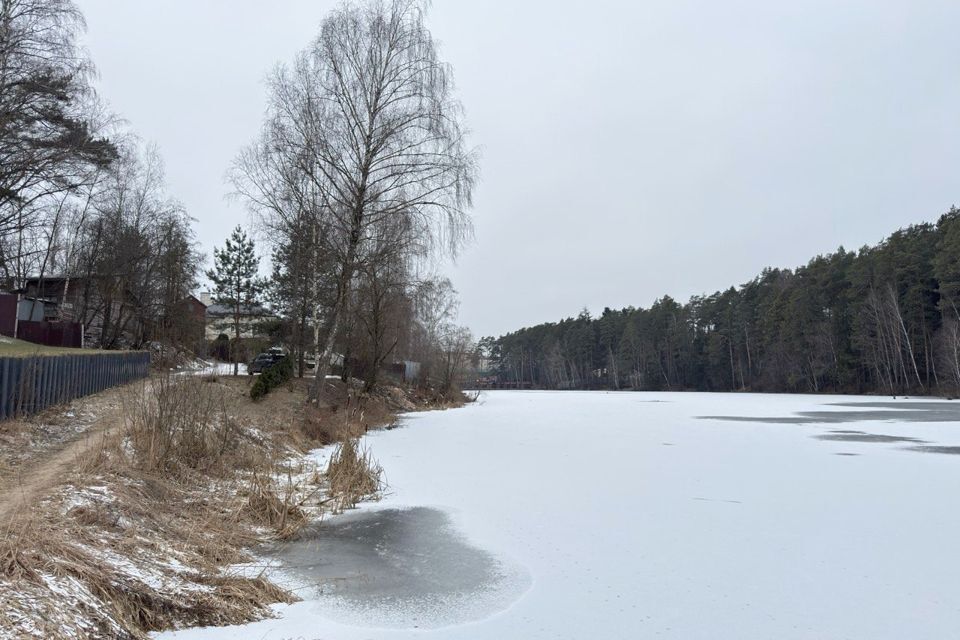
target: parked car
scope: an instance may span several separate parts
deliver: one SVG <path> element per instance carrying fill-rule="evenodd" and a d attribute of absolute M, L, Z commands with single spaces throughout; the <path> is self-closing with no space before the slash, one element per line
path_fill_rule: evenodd
<path fill-rule="evenodd" d="M 250 375 L 257 373 L 262 373 L 273 366 L 284 358 L 286 354 L 279 350 L 271 349 L 257 355 L 255 359 L 249 364 L 247 370 Z"/>

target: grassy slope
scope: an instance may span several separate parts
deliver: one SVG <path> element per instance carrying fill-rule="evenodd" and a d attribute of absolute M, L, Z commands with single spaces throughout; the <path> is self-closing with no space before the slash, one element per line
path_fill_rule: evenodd
<path fill-rule="evenodd" d="M 180 626 L 237 624 L 269 615 L 268 604 L 295 599 L 259 575 L 243 575 L 230 567 L 255 560 L 248 550 L 265 541 L 286 539 L 325 513 L 345 509 L 361 497 L 353 487 L 339 487 L 341 476 L 358 477 L 357 464 L 338 465 L 333 478 L 304 452 L 328 443 L 342 442 L 394 421 L 396 412 L 445 406 L 428 398 L 396 388 L 384 388 L 367 397 L 337 381 L 328 381 L 319 407 L 306 404 L 308 380 L 292 380 L 257 402 L 250 401 L 248 377 L 155 376 L 147 383 L 106 391 L 114 401 L 95 403 L 89 397 L 31 418 L 21 442 L 32 443 L 46 421 L 69 425 L 82 419 L 74 437 L 16 464 L 18 452 L 0 450 L 0 472 L 5 465 L 17 473 L 0 474 L 0 502 L 8 502 L 0 522 L 0 637 L 146 639 L 148 632 Z M 377 463 L 351 445 L 338 449 L 340 463 L 350 450 L 370 466 Z M 32 482 L 27 504 L 9 497 L 25 482 Z M 381 489 L 377 480 L 365 490 L 361 494 Z M 68 466 L 60 462 L 67 458 L 79 461 Z"/>
<path fill-rule="evenodd" d="M 87 354 L 94 352 L 88 349 L 61 347 L 54 347 L 37 344 L 3 336 L 0 336 L 0 357 L 23 357 L 39 355 L 80 354 Z"/>

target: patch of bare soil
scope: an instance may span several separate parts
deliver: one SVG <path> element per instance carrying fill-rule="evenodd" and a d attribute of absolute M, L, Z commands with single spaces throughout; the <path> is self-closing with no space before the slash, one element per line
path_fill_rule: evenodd
<path fill-rule="evenodd" d="M 294 380 L 255 404 L 249 398 L 250 378 L 176 376 L 151 379 L 150 383 L 112 390 L 31 419 L 0 424 L 6 471 L 0 484 L 0 624 L 0 637 L 73 638 L 144 638 L 150 631 L 182 626 L 233 624 L 269 615 L 268 604 L 294 599 L 266 579 L 249 549 L 267 540 L 288 538 L 329 511 L 348 507 L 380 490 L 378 466 L 367 452 L 356 449 L 354 438 L 369 429 L 393 423 L 397 411 L 441 406 L 402 390 L 389 388 L 364 396 L 353 385 L 330 381 L 318 406 L 306 405 L 306 381 Z M 336 472 L 316 468 L 303 453 L 321 444 L 341 443 Z"/>
<path fill-rule="evenodd" d="M 124 396 L 130 394 L 132 384 L 79 399 L 66 406 L 51 408 L 37 415 L 0 422 L 0 522 L 10 522 L 16 514 L 35 501 L 37 495 L 59 483 L 64 475 L 84 460 L 120 422 L 120 414 Z"/>

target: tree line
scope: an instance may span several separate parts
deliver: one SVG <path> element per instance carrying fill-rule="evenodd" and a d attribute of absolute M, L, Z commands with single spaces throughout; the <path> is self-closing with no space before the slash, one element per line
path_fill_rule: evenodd
<path fill-rule="evenodd" d="M 853 252 L 843 249 L 816 257 L 796 270 L 768 268 L 750 282 L 708 295 L 692 297 L 685 305 L 666 295 L 647 308 L 606 309 L 595 319 L 588 312 L 553 323 L 545 323 L 479 342 L 500 385 L 554 389 L 616 389 L 788 392 L 927 393 L 956 394 L 960 389 L 960 210 L 953 207 L 935 223 L 916 224 L 897 231 L 878 244 Z"/>
<path fill-rule="evenodd" d="M 316 38 L 290 63 L 278 65 L 268 79 L 268 108 L 260 135 L 242 151 L 229 173 L 236 195 L 247 204 L 272 260 L 272 274 L 262 278 L 253 241 L 240 226 L 214 255 L 214 267 L 205 272 L 214 287 L 216 300 L 235 310 L 234 342 L 240 342 L 239 317 L 257 305 L 267 304 L 282 318 L 280 330 L 271 335 L 296 353 L 301 375 L 308 355 L 315 357 L 318 383 L 338 358 L 372 388 L 385 364 L 402 357 L 419 361 L 443 389 L 451 387 L 471 342 L 469 332 L 455 325 L 456 291 L 432 266 L 443 256 L 455 255 L 471 236 L 470 206 L 478 159 L 467 141 L 462 107 L 454 94 L 452 75 L 425 23 L 427 3 L 422 0 L 370 0 L 338 6 L 323 22 Z M 83 16 L 72 0 L 0 0 L 0 271 L 9 289 L 40 299 L 49 296 L 43 282 L 57 281 L 56 297 L 74 302 L 59 305 L 57 319 L 82 322 L 91 345 L 105 348 L 140 347 L 157 340 L 195 347 L 199 332 L 177 327 L 191 321 L 182 304 L 197 287 L 203 262 L 188 213 L 166 190 L 159 153 L 136 138 L 103 104 L 93 87 L 96 68 L 78 42 L 85 29 Z"/>
<path fill-rule="evenodd" d="M 57 280 L 64 299 L 77 300 L 68 308 L 61 304 L 60 319 L 79 321 L 90 330 L 91 343 L 107 348 L 136 345 L 165 335 L 179 316 L 179 304 L 196 285 L 200 260 L 190 219 L 181 205 L 166 192 L 162 162 L 156 151 L 140 142 L 102 103 L 92 85 L 97 70 L 78 42 L 86 26 L 78 8 L 70 0 L 0 0 L 0 272 L 8 288 L 19 292 L 32 281 L 40 298 L 44 280 Z"/>

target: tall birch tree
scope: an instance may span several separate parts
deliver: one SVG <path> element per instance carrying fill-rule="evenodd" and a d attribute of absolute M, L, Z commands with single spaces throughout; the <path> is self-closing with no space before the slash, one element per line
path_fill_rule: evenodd
<path fill-rule="evenodd" d="M 370 0 L 345 4 L 327 16 L 315 41 L 289 66 L 278 67 L 270 82 L 270 110 L 260 140 L 240 155 L 234 176 L 238 191 L 247 197 L 254 209 L 270 218 L 306 212 L 311 216 L 324 251 L 334 258 L 333 299 L 317 314 L 317 365 L 314 398 L 328 369 L 355 278 L 362 268 L 381 257 L 384 232 L 396 233 L 392 244 L 411 261 L 440 253 L 455 254 L 471 233 L 469 211 L 477 167 L 477 154 L 467 143 L 461 105 L 454 94 L 451 70 L 439 57 L 436 43 L 425 24 L 426 3 L 421 0 Z"/>

